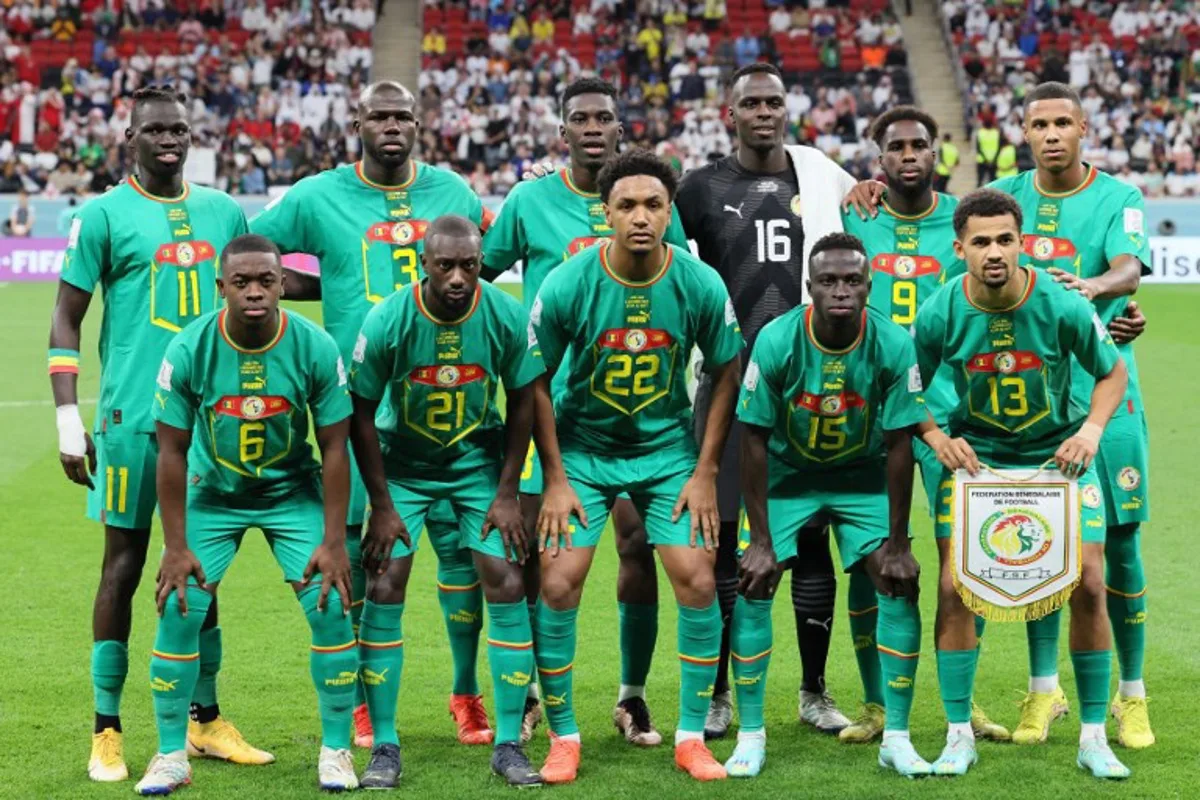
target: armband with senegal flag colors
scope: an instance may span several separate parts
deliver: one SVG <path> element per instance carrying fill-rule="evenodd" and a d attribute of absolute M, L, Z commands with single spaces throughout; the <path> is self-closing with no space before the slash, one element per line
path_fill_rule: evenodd
<path fill-rule="evenodd" d="M 75 350 L 55 348 L 50 348 L 48 354 L 48 374 L 66 373 L 79 374 L 80 355 L 79 351 Z"/>

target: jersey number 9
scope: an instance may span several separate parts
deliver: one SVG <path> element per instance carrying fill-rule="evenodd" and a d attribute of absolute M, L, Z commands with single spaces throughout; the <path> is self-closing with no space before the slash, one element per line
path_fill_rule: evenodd
<path fill-rule="evenodd" d="M 900 325 L 909 326 L 914 322 L 917 308 L 917 292 L 916 285 L 910 281 L 903 281 L 897 280 L 892 287 L 892 321 Z"/>

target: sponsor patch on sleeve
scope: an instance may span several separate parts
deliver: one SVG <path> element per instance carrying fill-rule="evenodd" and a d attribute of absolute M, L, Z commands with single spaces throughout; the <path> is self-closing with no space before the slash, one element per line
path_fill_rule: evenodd
<path fill-rule="evenodd" d="M 72 220 L 68 238 L 67 249 L 71 249 L 77 246 L 81 229 L 83 222 L 84 221 L 77 217 Z"/>
<path fill-rule="evenodd" d="M 924 390 L 918 365 L 912 364 L 908 371 L 908 391 L 911 393 L 918 393 Z"/>
<path fill-rule="evenodd" d="M 1144 235 L 1144 214 L 1141 209 L 1131 208 L 1126 208 L 1124 211 L 1124 231 L 1128 234 Z"/>
<path fill-rule="evenodd" d="M 540 324 L 543 307 L 543 305 L 539 294 L 535 299 L 529 314 L 530 323 L 534 325 Z"/>
<path fill-rule="evenodd" d="M 367 346 L 367 341 L 364 335 L 360 333 L 356 341 L 355 347 L 352 354 L 352 360 L 358 363 L 362 363 L 365 358 L 365 354 Z"/>
<path fill-rule="evenodd" d="M 348 383 L 347 375 L 342 358 L 339 355 L 337 362 L 338 386 L 344 386 Z"/>
<path fill-rule="evenodd" d="M 735 310 L 731 299 L 727 298 L 725 302 L 724 313 L 725 322 L 726 326 L 735 324 L 737 321 Z"/>
<path fill-rule="evenodd" d="M 158 387 L 165 391 L 172 391 L 172 386 L 171 382 L 173 371 L 173 366 L 165 357 L 160 366 L 156 381 Z"/>
<path fill-rule="evenodd" d="M 743 384 L 745 389 L 752 392 L 756 390 L 760 375 L 759 367 L 755 361 L 751 360 L 748 365 L 745 372 Z"/>

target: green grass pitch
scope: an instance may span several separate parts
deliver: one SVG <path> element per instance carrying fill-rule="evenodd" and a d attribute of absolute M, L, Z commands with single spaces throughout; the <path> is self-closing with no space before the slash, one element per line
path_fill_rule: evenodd
<path fill-rule="evenodd" d="M 577 706 L 584 739 L 582 772 L 576 785 L 542 790 L 566 797 L 738 797 L 765 796 L 843 798 L 938 797 L 1195 797 L 1196 687 L 1200 681 L 1200 613 L 1197 609 L 1188 497 L 1196 490 L 1195 452 L 1200 432 L 1195 400 L 1200 394 L 1199 288 L 1147 287 L 1138 295 L 1151 322 L 1137 350 L 1152 435 L 1154 519 L 1144 538 L 1151 592 L 1146 675 L 1158 745 L 1145 752 L 1118 751 L 1135 773 L 1124 785 L 1105 785 L 1081 774 L 1074 763 L 1079 718 L 1074 714 L 1053 727 L 1048 745 L 1032 748 L 982 743 L 980 764 L 966 778 L 908 782 L 876 766 L 876 746 L 850 747 L 801 727 L 795 719 L 799 667 L 787 588 L 776 605 L 776 645 L 768 691 L 769 761 L 758 781 L 699 785 L 674 770 L 670 746 L 638 751 L 618 738 L 609 720 L 618 682 L 614 548 L 606 537 L 585 597 L 576 673 Z M 0 679 L 0 798 L 110 798 L 131 796 L 133 784 L 101 785 L 89 783 L 85 770 L 93 712 L 89 670 L 91 606 L 103 547 L 100 528 L 84 519 L 85 495 L 62 476 L 44 361 L 53 285 L 0 285 L 0 506 L 3 510 L 0 568 L 6 587 Z M 291 798 L 316 796 L 317 714 L 308 672 L 308 629 L 262 538 L 251 534 L 220 590 L 225 657 L 219 688 L 223 710 L 254 744 L 274 751 L 278 763 L 262 769 L 194 761 L 194 784 L 183 797 Z M 488 773 L 489 749 L 458 746 L 446 708 L 450 677 L 449 655 L 435 594 L 433 553 L 425 546 L 418 555 L 405 617 L 406 661 L 399 719 L 405 764 L 400 796 L 449 798 L 505 795 L 508 790 Z M 139 778 L 156 744 L 147 672 L 155 619 L 152 594 L 158 553 L 155 544 L 137 598 L 123 713 L 129 770 Z M 932 761 L 943 742 L 944 718 L 937 695 L 932 640 L 936 558 L 923 501 L 916 500 L 913 513 L 917 556 L 925 566 L 923 652 L 911 730 L 917 749 Z M 1014 726 L 1027 666 L 1023 626 L 992 624 L 986 636 L 975 696 L 998 721 Z M 648 691 L 657 724 L 669 740 L 674 727 L 678 692 L 674 605 L 666 579 L 660 575 L 661 617 L 657 656 Z M 848 713 L 854 710 L 860 689 L 846 623 L 843 578 L 828 673 L 830 689 Z M 95 399 L 99 381 L 95 350 L 101 310 L 96 302 L 86 326 L 80 397 Z M 1060 671 L 1074 712 L 1078 705 L 1063 631 Z M 540 764 L 548 745 L 543 727 L 528 750 Z M 481 655 L 480 683 L 490 695 L 485 656 Z M 729 756 L 731 740 L 714 746 L 718 758 Z"/>

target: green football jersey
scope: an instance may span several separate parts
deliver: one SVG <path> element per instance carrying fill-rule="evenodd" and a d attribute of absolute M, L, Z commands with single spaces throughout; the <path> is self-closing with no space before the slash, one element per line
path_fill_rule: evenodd
<path fill-rule="evenodd" d="M 100 283 L 104 305 L 99 344 L 101 387 L 94 427 L 97 432 L 113 427 L 131 432 L 150 433 L 155 429 L 151 414 L 155 372 L 173 336 L 219 304 L 215 283 L 219 255 L 229 241 L 248 231 L 242 208 L 225 193 L 185 182 L 182 194 L 174 200 L 149 195 L 132 176 L 105 193 L 81 206 L 72 222 L 60 280 L 91 294 Z"/>
<path fill-rule="evenodd" d="M 584 192 L 572 184 L 569 169 L 563 168 L 554 176 L 520 183 L 509 193 L 483 241 L 485 267 L 498 272 L 505 271 L 519 260 L 523 262 L 523 298 L 527 308 L 531 306 L 543 282 L 553 269 L 582 250 L 611 235 L 599 193 Z M 687 248 L 687 239 L 676 211 L 672 207 L 672 218 L 664 237 L 666 242 Z"/>
<path fill-rule="evenodd" d="M 853 211 L 843 212 L 844 229 L 863 240 L 872 270 L 870 305 L 890 316 L 891 321 L 909 330 L 915 320 L 917 310 L 947 281 L 965 273 L 965 263 L 955 255 L 953 217 L 959 199 L 935 192 L 933 206 L 923 214 L 916 216 L 900 215 L 883 202 L 876 217 L 864 221 Z M 944 369 L 939 371 L 925 389 L 924 397 L 928 410 L 939 424 L 945 424 L 949 413 L 957 403 L 953 388 L 953 377 Z"/>
<path fill-rule="evenodd" d="M 421 282 L 394 294 L 370 311 L 355 344 L 351 368 L 351 392 L 380 404 L 376 420 L 388 479 L 427 477 L 433 472 L 460 474 L 501 463 L 504 455 L 504 424 L 497 401 L 501 383 L 507 391 L 527 386 L 545 370 L 523 306 L 501 289 L 481 282 L 469 310 L 457 320 L 445 321 L 433 317 L 422 300 Z"/>
<path fill-rule="evenodd" d="M 315 481 L 321 469 L 308 442 L 310 410 L 315 427 L 325 427 L 347 419 L 352 411 L 343 364 L 333 339 L 310 320 L 281 309 L 278 334 L 267 346 L 252 350 L 242 348 L 230 339 L 225 328 L 226 309 L 208 314 L 174 339 L 161 363 L 155 387 L 154 420 L 176 428 L 193 431 L 193 443 L 188 455 L 190 483 L 212 492 L 239 497 L 273 498 L 286 496 L 297 488 Z"/>
<path fill-rule="evenodd" d="M 990 186 L 1014 196 L 1023 210 L 1022 265 L 1044 268 L 1056 267 L 1086 279 L 1106 273 L 1113 258 L 1126 254 L 1134 256 L 1142 263 L 1142 275 L 1150 274 L 1151 252 L 1145 229 L 1144 200 L 1138 189 L 1088 165 L 1087 177 L 1077 189 L 1066 193 L 1045 193 L 1038 187 L 1035 169 L 995 182 Z M 1117 414 L 1140 412 L 1143 408 L 1132 343 L 1116 345 L 1129 371 L 1128 390 Z M 1083 365 L 1077 365 L 1072 384 L 1072 399 L 1084 409 L 1089 407 L 1093 381 Z M 1105 326 L 1123 312 L 1128 302 L 1128 296 L 1098 300 L 1094 304 Z"/>
<path fill-rule="evenodd" d="M 1062 442 L 1077 432 L 1087 413 L 1072 402 L 1073 358 L 1088 372 L 1089 384 L 1110 373 L 1121 357 L 1092 305 L 1078 293 L 1065 289 L 1039 270 L 1027 270 L 1028 284 L 1023 299 L 1005 311 L 987 311 L 974 306 L 967 294 L 967 275 L 950 281 L 919 310 L 914 334 L 922 377 L 929 378 L 942 363 L 951 367 L 959 403 L 949 416 L 949 435 L 965 437 L 983 461 L 996 466 L 1035 466 L 1052 457 Z"/>
<path fill-rule="evenodd" d="M 774 461 L 797 472 L 823 472 L 881 462 L 885 455 L 882 431 L 904 429 L 927 419 L 915 349 L 911 335 L 873 306 L 864 311 L 860 336 L 851 346 L 840 350 L 828 350 L 817 341 L 812 326 L 813 306 L 803 305 L 770 322 L 758 335 L 745 373 L 737 410 L 739 421 L 772 430 L 769 449 Z"/>
<path fill-rule="evenodd" d="M 339 344 L 343 359 L 349 359 L 362 324 L 371 307 L 400 288 L 419 281 L 423 273 L 419 258 L 423 251 L 425 231 L 433 220 L 446 214 L 459 214 L 487 228 L 491 216 L 465 181 L 455 173 L 415 161 L 408 183 L 389 187 L 370 182 L 363 173 L 361 162 L 343 165 L 300 181 L 251 220 L 250 229 L 273 240 L 284 253 L 302 252 L 319 259 L 324 326 Z"/>
<path fill-rule="evenodd" d="M 548 370 L 567 363 L 566 386 L 555 398 L 558 433 L 563 446 L 609 455 L 636 456 L 685 442 L 694 448 L 691 407 L 686 388 L 686 370 L 693 345 L 699 347 L 707 364 L 723 365 L 739 354 L 744 345 L 733 307 L 719 274 L 682 248 L 668 245 L 663 266 L 653 279 L 635 284 L 618 277 L 608 264 L 610 243 L 584 250 L 553 271 L 543 284 L 529 315 Z"/>

